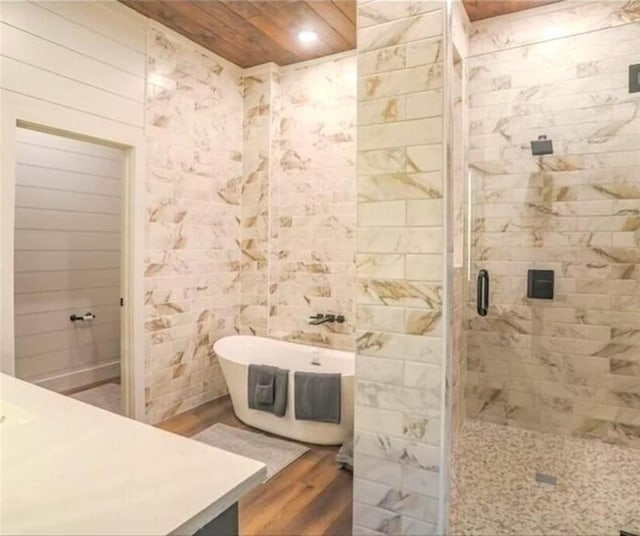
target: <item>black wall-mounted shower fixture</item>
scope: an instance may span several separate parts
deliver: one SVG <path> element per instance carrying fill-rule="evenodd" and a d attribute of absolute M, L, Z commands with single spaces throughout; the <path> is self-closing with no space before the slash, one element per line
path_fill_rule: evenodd
<path fill-rule="evenodd" d="M 546 270 L 530 269 L 528 270 L 527 285 L 527 298 L 544 299 L 548 299 L 550 300 L 554 298 L 554 270 Z"/>
<path fill-rule="evenodd" d="M 533 156 L 540 156 L 549 154 L 553 154 L 553 149 L 552 140 L 547 139 L 547 135 L 540 135 L 537 140 L 531 141 L 531 148 Z"/>
<path fill-rule="evenodd" d="M 640 92 L 640 64 L 629 65 L 629 92 L 632 93 Z"/>

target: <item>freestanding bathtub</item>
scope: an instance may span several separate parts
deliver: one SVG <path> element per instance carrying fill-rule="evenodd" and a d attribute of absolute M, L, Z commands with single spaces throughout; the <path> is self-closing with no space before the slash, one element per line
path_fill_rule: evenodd
<path fill-rule="evenodd" d="M 218 357 L 230 394 L 235 415 L 245 424 L 268 432 L 303 442 L 327 445 L 335 445 L 340 444 L 353 434 L 354 379 L 354 354 L 347 352 L 309 346 L 256 336 L 227 336 L 214 343 L 214 350 Z M 294 375 L 296 371 L 335 373 L 342 373 L 341 424 L 315 422 L 295 419 Z M 278 417 L 263 411 L 249 409 L 247 392 L 248 368 L 249 364 L 263 364 L 289 369 L 288 407 L 284 417 Z"/>

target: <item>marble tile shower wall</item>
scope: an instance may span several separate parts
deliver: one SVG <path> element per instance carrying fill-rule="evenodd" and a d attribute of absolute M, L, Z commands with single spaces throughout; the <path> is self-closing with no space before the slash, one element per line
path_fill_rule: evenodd
<path fill-rule="evenodd" d="M 272 178 L 270 201 L 271 235 L 269 297 L 269 335 L 276 338 L 347 350 L 354 350 L 355 306 L 354 302 L 356 201 L 356 56 L 352 54 L 281 70 L 280 90 L 279 125 L 272 156 L 276 161 Z M 345 324 L 308 325 L 308 317 L 317 313 L 343 314 L 346 318 Z"/>
<path fill-rule="evenodd" d="M 465 234 L 466 217 L 465 208 L 465 172 L 466 166 L 464 150 L 465 127 L 463 83 L 463 67 L 462 60 L 454 61 L 450 58 L 450 96 L 449 111 L 451 119 L 450 123 L 448 153 L 448 175 L 450 196 L 448 209 L 450 213 L 448 223 L 451 227 L 449 248 L 451 273 L 451 291 L 448 298 L 452 301 L 452 309 L 450 333 L 451 337 L 450 377 L 451 391 L 451 436 L 454 447 L 461 434 L 464 417 L 464 393 L 465 349 L 466 345 L 464 323 L 467 278 L 465 268 L 467 240 Z"/>
<path fill-rule="evenodd" d="M 586 2 L 548 11 L 545 19 L 556 39 L 529 44 L 540 38 L 527 31 L 542 14 L 477 25 L 471 39 L 472 53 L 484 53 L 468 60 L 469 126 L 469 163 L 474 176 L 473 211 L 473 273 L 484 267 L 492 276 L 492 308 L 484 320 L 475 315 L 475 288 L 469 294 L 466 410 L 469 417 L 541 431 L 599 439 L 640 448 L 640 93 L 628 93 L 628 65 L 640 62 L 640 7 L 637 2 Z M 526 275 L 529 268 L 553 269 L 556 275 L 556 298 L 552 301 L 526 299 Z M 534 158 L 528 143 L 543 133 L 553 140 L 555 155 Z"/>
<path fill-rule="evenodd" d="M 356 268 L 357 315 L 354 512 L 354 534 L 432 534 L 442 530 L 439 512 L 445 508 L 440 471 L 443 443 L 440 432 L 444 409 L 443 388 L 444 349 L 443 340 L 444 221 L 443 216 L 443 53 L 444 1 L 358 2 L 358 226 Z"/>
<path fill-rule="evenodd" d="M 149 32 L 147 112 L 148 156 L 146 258 L 146 404 L 148 421 L 156 422 L 225 394 L 226 385 L 213 351 L 213 344 L 220 336 L 241 332 L 347 349 L 354 348 L 355 220 L 356 216 L 355 137 L 356 98 L 355 55 L 289 68 L 282 74 L 274 63 L 244 71 L 155 24 Z M 344 314 L 348 321 L 342 325 L 308 326 L 308 316 L 317 312 Z"/>
<path fill-rule="evenodd" d="M 244 73 L 244 175 L 242 201 L 241 247 L 242 251 L 240 332 L 262 335 L 309 344 L 349 350 L 354 348 L 355 221 L 356 217 L 356 55 L 342 56 L 283 69 L 269 64 Z M 343 314 L 347 320 L 344 324 L 309 325 L 309 316 L 317 313 Z"/>
<path fill-rule="evenodd" d="M 152 26 L 148 32 L 147 149 L 147 190 L 145 278 L 146 335 L 145 390 L 147 420 L 155 422 L 196 406 L 226 393 L 226 386 L 212 347 L 217 338 L 234 332 L 238 310 L 239 280 L 239 232 L 242 167 L 242 97 L 240 83 L 241 70 L 160 27 Z"/>
<path fill-rule="evenodd" d="M 279 73 L 277 65 L 269 64 L 244 72 L 242 80 L 244 103 L 243 142 L 243 174 L 241 204 L 241 229 L 240 234 L 241 262 L 240 277 L 241 289 L 238 327 L 239 333 L 268 336 L 269 305 L 270 215 L 270 184 L 274 176 L 273 169 L 278 160 L 279 98 Z"/>

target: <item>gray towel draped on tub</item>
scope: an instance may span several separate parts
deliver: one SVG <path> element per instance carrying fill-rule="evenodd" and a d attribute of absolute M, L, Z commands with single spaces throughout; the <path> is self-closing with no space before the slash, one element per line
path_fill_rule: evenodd
<path fill-rule="evenodd" d="M 264 411 L 275 415 L 281 417 L 285 415 L 287 406 L 288 386 L 288 380 L 289 370 L 279 368 L 265 365 L 249 365 L 247 391 L 249 408 Z"/>
<path fill-rule="evenodd" d="M 254 388 L 255 403 L 270 405 L 274 403 L 275 395 L 275 388 L 276 368 L 269 366 L 262 366 L 258 367 L 254 367 L 252 370 L 255 376 L 256 384 Z"/>
<path fill-rule="evenodd" d="M 307 420 L 339 424 L 341 420 L 341 374 L 334 374 L 303 372 L 295 372 L 294 376 L 295 384 L 295 418 L 301 420 Z"/>

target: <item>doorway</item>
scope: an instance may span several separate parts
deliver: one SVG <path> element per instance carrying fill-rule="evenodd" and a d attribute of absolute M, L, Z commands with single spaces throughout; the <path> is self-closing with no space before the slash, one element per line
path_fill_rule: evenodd
<path fill-rule="evenodd" d="M 15 376 L 19 378 L 117 413 L 124 414 L 123 350 L 122 345 L 124 324 L 121 319 L 123 262 L 124 212 L 123 207 L 127 154 L 123 149 L 19 127 L 16 132 L 14 259 Z"/>

